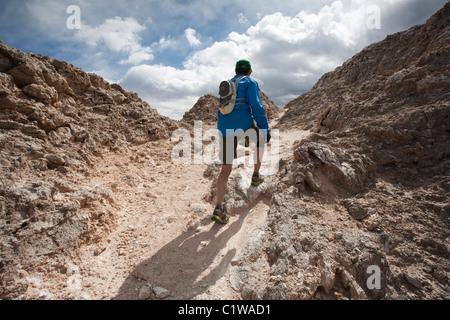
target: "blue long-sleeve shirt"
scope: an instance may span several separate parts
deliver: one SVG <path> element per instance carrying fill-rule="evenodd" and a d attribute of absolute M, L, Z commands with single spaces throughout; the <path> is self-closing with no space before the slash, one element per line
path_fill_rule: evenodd
<path fill-rule="evenodd" d="M 245 77 L 239 83 L 237 91 L 237 99 L 244 98 L 245 96 L 245 100 L 238 100 L 232 112 L 224 116 L 219 110 L 218 113 L 218 129 L 223 136 L 236 134 L 238 130 L 246 131 L 252 125 L 254 120 L 255 120 L 261 132 L 266 135 L 269 133 L 269 127 L 264 108 L 262 105 L 259 92 L 259 86 L 256 80 L 249 77 Z M 242 74 L 238 74 L 232 79 L 236 79 L 243 76 Z"/>

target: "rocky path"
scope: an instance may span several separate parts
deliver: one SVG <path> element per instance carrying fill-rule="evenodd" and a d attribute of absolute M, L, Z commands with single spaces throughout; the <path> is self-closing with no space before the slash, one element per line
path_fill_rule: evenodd
<path fill-rule="evenodd" d="M 269 198 L 256 194 L 252 203 L 239 209 L 231 218 L 229 225 L 223 226 L 214 223 L 209 219 L 213 206 L 205 200 L 207 194 L 211 194 L 216 180 L 203 175 L 208 165 L 177 165 L 171 162 L 169 149 L 170 141 L 159 141 L 133 147 L 121 153 L 112 153 L 103 155 L 89 181 L 94 185 L 101 183 L 109 185 L 114 190 L 116 227 L 107 237 L 83 248 L 64 263 L 68 266 L 66 274 L 48 281 L 62 288 L 60 294 L 61 298 L 124 299 L 235 299 L 239 298 L 229 282 L 229 267 L 250 232 L 265 220 L 270 205 Z M 284 157 L 289 156 L 292 144 L 307 135 L 302 131 L 280 133 L 279 154 Z M 245 177 L 251 175 L 251 167 L 241 167 L 235 168 L 234 173 Z M 274 177 L 268 177 L 266 185 L 273 183 Z"/>

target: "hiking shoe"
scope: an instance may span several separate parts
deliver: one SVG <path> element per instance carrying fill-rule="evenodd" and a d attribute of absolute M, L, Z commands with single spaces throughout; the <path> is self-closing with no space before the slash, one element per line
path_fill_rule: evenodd
<path fill-rule="evenodd" d="M 211 218 L 211 220 L 218 222 L 222 224 L 226 224 L 230 221 L 229 220 L 228 214 L 227 216 L 223 207 L 219 205 L 217 205 L 215 209 Z"/>
<path fill-rule="evenodd" d="M 252 177 L 252 182 L 250 183 L 254 186 L 257 186 L 264 182 L 264 176 L 258 173 L 254 173 Z"/>

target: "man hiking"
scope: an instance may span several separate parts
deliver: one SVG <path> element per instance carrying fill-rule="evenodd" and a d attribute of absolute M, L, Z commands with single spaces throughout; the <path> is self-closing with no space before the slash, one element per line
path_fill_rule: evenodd
<path fill-rule="evenodd" d="M 220 147 L 219 156 L 222 166 L 217 182 L 216 206 L 211 219 L 217 222 L 224 224 L 228 223 L 229 218 L 225 211 L 223 204 L 223 200 L 228 186 L 228 179 L 232 170 L 233 160 L 237 158 L 237 146 L 242 138 L 253 140 L 256 144 L 254 171 L 251 184 L 255 187 L 264 182 L 264 178 L 259 172 L 264 151 L 264 145 L 270 141 L 270 132 L 264 108 L 261 102 L 258 83 L 250 77 L 252 70 L 251 63 L 247 60 L 239 60 L 236 64 L 235 70 L 236 76 L 229 81 L 235 83 L 236 93 L 234 107 L 231 112 L 227 113 L 223 110 L 218 112 L 218 124 Z"/>

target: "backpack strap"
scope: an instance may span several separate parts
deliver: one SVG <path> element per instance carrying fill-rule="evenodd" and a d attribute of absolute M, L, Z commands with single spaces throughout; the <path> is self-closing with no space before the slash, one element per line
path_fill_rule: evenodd
<path fill-rule="evenodd" d="M 236 90 L 236 94 L 237 96 L 237 92 L 238 86 L 239 84 L 242 79 L 247 77 L 248 76 L 243 76 L 241 77 L 240 77 L 236 79 L 235 78 Z M 247 99 L 245 97 L 243 98 L 236 99 L 236 103 L 234 104 L 243 104 L 242 102 L 238 103 L 238 101 Z"/>

